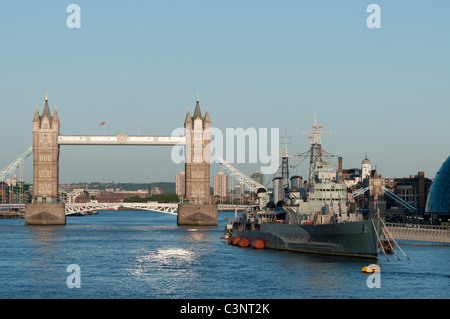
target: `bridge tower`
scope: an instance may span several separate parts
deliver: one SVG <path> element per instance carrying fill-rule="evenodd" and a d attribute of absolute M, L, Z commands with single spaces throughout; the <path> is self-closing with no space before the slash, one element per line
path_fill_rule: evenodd
<path fill-rule="evenodd" d="M 46 94 L 45 103 L 42 115 L 39 114 L 39 110 L 37 104 L 33 120 L 33 186 L 32 203 L 26 205 L 25 212 L 25 224 L 30 225 L 66 225 L 65 205 L 60 201 L 58 190 L 59 176 L 59 149 L 58 138 L 60 131 L 60 123 L 56 105 L 53 116 L 51 115 L 48 104 L 47 92 Z"/>
<path fill-rule="evenodd" d="M 211 126 L 211 122 L 208 110 L 207 108 L 203 117 L 200 108 L 198 94 L 196 104 L 193 116 L 190 115 L 189 107 L 188 109 L 184 125 L 186 142 L 185 147 L 185 196 L 183 204 L 179 204 L 178 211 L 178 225 L 217 225 L 217 205 L 212 204 L 210 190 L 210 148 L 211 136 L 210 132 Z"/>

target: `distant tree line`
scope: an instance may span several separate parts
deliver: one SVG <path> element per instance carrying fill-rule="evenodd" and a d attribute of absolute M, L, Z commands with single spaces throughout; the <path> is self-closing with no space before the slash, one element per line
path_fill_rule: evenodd
<path fill-rule="evenodd" d="M 160 203 L 178 203 L 179 201 L 179 196 L 176 194 L 156 194 L 149 197 L 147 197 L 143 198 L 139 196 L 134 196 L 124 199 L 123 202 L 136 203 L 145 203 L 151 201 L 156 201 Z"/>

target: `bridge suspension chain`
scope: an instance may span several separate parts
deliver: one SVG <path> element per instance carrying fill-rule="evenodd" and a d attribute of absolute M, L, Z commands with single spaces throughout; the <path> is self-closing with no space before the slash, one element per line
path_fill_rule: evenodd
<path fill-rule="evenodd" d="M 32 147 L 31 147 L 25 151 L 22 155 L 13 162 L 7 166 L 7 167 L 0 171 L 0 182 L 4 181 L 8 175 L 11 175 L 19 166 L 23 164 L 24 160 L 32 153 Z"/>
<path fill-rule="evenodd" d="M 395 194 L 385 187 L 385 194 L 386 194 L 394 200 L 400 204 L 404 207 L 410 210 L 417 212 L 419 210 Z"/>
<path fill-rule="evenodd" d="M 401 198 L 387 188 L 385 186 L 384 191 L 386 195 L 387 195 L 395 201 L 407 209 L 417 212 L 419 210 L 418 209 Z M 353 198 L 363 194 L 370 189 L 368 188 L 370 187 L 365 187 L 354 190 L 350 196 Z"/>
<path fill-rule="evenodd" d="M 368 190 L 369 190 L 369 187 L 363 187 L 365 188 L 360 188 L 355 190 L 351 193 L 351 197 L 353 198 L 363 194 Z"/>
<path fill-rule="evenodd" d="M 252 191 L 256 192 L 259 188 L 264 188 L 267 192 L 267 187 L 257 182 L 246 175 L 234 167 L 232 166 L 227 162 L 219 155 L 215 153 L 214 149 L 211 149 L 211 156 L 213 156 L 219 163 L 223 167 L 242 184 L 246 186 L 250 191 Z"/>

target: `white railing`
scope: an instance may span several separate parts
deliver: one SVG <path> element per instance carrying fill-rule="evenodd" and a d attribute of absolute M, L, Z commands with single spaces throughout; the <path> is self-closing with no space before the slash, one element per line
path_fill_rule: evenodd
<path fill-rule="evenodd" d="M 0 209 L 23 209 L 25 208 L 25 204 L 17 203 L 16 204 L 12 203 L 13 204 L 0 204 Z"/>
<path fill-rule="evenodd" d="M 448 226 L 419 225 L 412 224 L 408 224 L 386 223 L 389 232 L 393 238 L 403 240 L 420 241 L 429 242 L 446 243 L 450 243 L 450 227 Z"/>
<path fill-rule="evenodd" d="M 244 210 L 251 207 L 250 205 L 245 205 L 227 204 L 218 204 L 218 211 L 235 211 L 237 207 L 238 212 L 239 211 Z"/>

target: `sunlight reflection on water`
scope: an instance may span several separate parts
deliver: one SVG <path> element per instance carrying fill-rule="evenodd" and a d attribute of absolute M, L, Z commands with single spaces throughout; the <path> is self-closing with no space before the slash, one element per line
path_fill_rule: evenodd
<path fill-rule="evenodd" d="M 136 256 L 135 260 L 128 270 L 134 280 L 144 283 L 151 289 L 157 288 L 157 292 L 159 296 L 168 296 L 172 297 L 177 295 L 181 290 L 185 292 L 189 288 L 190 284 L 198 278 L 198 274 L 196 266 L 198 254 L 190 250 L 179 248 L 168 248 L 166 249 L 159 249 L 155 251 L 148 252 L 142 255 Z"/>

